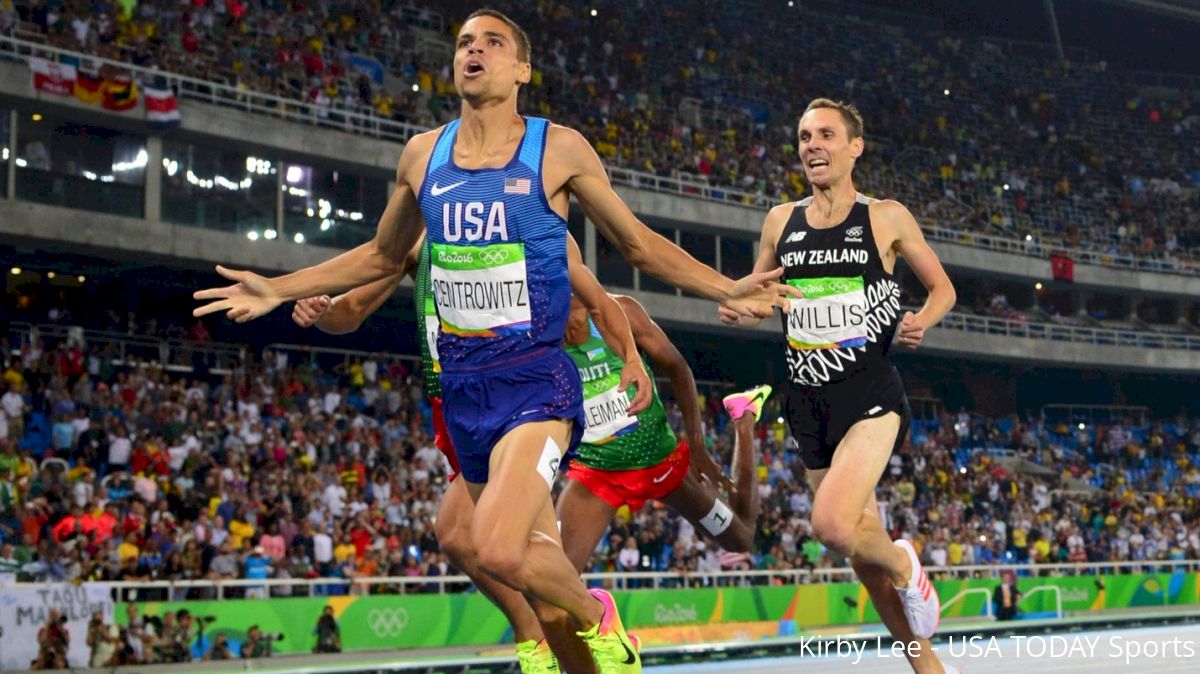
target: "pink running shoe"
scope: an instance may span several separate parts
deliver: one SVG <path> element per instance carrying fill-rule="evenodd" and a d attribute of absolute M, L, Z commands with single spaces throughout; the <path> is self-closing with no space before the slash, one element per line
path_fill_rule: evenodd
<path fill-rule="evenodd" d="M 745 391 L 732 394 L 723 398 L 723 404 L 732 419 L 737 420 L 749 412 L 754 412 L 756 421 L 760 420 L 765 402 L 772 392 L 772 387 L 768 385 L 764 385 Z"/>

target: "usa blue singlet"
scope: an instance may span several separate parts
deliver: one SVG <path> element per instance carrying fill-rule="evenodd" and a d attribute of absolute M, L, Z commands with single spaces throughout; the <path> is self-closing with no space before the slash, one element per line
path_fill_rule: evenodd
<path fill-rule="evenodd" d="M 455 165 L 452 154 L 460 121 L 448 123 L 437 139 L 418 198 L 427 228 L 431 285 L 441 330 L 436 343 L 442 369 L 441 382 L 448 430 L 459 455 L 464 477 L 470 482 L 486 483 L 490 451 L 503 435 L 519 424 L 550 419 L 574 420 L 573 447 L 583 431 L 581 386 L 577 369 L 561 348 L 571 297 L 567 268 L 567 222 L 551 209 L 543 187 L 542 165 L 549 124 L 545 119 L 525 118 L 526 131 L 512 159 L 502 168 L 464 169 Z"/>

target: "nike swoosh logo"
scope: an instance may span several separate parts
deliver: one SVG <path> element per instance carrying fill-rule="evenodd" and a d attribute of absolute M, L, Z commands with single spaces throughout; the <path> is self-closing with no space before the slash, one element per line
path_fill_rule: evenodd
<path fill-rule="evenodd" d="M 673 465 L 668 471 L 659 477 L 655 478 L 652 478 L 652 482 L 656 484 L 663 482 L 673 471 Z"/>
<path fill-rule="evenodd" d="M 464 185 L 466 180 L 448 185 L 440 188 L 435 182 L 432 186 L 430 191 L 432 196 L 439 196 L 459 186 Z"/>
<path fill-rule="evenodd" d="M 628 665 L 633 665 L 637 663 L 637 657 L 633 650 L 622 639 L 621 643 L 624 648 L 626 652 L 627 656 L 623 664 Z"/>

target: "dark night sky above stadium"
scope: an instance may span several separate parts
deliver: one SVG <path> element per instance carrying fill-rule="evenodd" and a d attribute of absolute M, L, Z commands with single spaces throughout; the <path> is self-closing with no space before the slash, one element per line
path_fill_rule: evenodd
<path fill-rule="evenodd" d="M 1085 48 L 1111 63 L 1137 69 L 1200 75 L 1200 21 L 1191 21 L 1097 0 L 1053 0 L 1064 46 Z M 953 32 L 1046 42 L 1053 40 L 1043 0 L 856 0 L 861 3 L 911 15 L 933 16 L 946 29 Z M 1198 0 L 1174 0 L 1174 4 L 1200 10 Z"/>

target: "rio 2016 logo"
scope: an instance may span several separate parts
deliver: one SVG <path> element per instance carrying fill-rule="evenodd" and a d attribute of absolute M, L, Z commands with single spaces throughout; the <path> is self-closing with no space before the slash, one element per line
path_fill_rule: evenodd
<path fill-rule="evenodd" d="M 383 638 L 388 637 L 398 637 L 404 631 L 409 621 L 407 609 L 402 608 L 392 608 L 370 609 L 367 618 L 367 625 L 377 637 Z"/>

